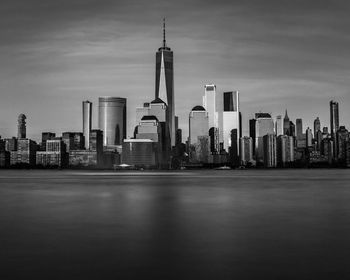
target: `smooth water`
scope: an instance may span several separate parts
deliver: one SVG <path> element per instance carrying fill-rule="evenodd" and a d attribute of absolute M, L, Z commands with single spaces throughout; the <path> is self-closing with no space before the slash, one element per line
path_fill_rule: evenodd
<path fill-rule="evenodd" d="M 0 170 L 0 279 L 321 279 L 348 279 L 350 270 L 350 170 L 323 170 L 250 170 L 162 172 L 120 172 Z"/>

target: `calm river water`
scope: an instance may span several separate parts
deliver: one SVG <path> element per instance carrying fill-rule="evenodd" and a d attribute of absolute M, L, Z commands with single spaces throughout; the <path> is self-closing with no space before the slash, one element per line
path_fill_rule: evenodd
<path fill-rule="evenodd" d="M 321 279 L 349 279 L 350 269 L 350 170 L 269 170 L 154 172 L 115 172 L 12 170 L 0 170 L 0 279 Z"/>

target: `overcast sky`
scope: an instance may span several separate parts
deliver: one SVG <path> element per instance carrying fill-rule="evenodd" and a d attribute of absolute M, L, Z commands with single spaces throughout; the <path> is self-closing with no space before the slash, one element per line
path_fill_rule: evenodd
<path fill-rule="evenodd" d="M 305 130 L 318 115 L 321 120 L 321 126 L 329 126 L 329 100 L 334 99 L 340 103 L 340 124 L 350 127 L 350 1 L 265 0 L 225 1 L 170 1 L 150 0 L 144 1 L 96 0 L 1 0 L 0 12 L 0 134 L 3 138 L 17 135 L 17 114 L 24 113 L 27 117 L 27 135 L 39 141 L 41 131 L 53 131 L 60 135 L 64 131 L 82 131 L 81 102 L 86 99 L 93 102 L 93 126 L 97 127 L 97 101 L 99 96 L 127 97 L 128 123 L 128 136 L 132 134 L 135 123 L 135 107 L 154 98 L 155 53 L 162 41 L 162 18 L 166 16 L 167 28 L 167 44 L 174 52 L 176 114 L 180 116 L 180 125 L 186 137 L 188 132 L 188 114 L 192 107 L 201 103 L 205 83 L 215 83 L 219 93 L 229 90 L 239 90 L 244 134 L 248 134 L 248 121 L 255 112 L 270 112 L 274 116 L 283 114 L 286 108 L 291 119 L 302 118 Z"/>

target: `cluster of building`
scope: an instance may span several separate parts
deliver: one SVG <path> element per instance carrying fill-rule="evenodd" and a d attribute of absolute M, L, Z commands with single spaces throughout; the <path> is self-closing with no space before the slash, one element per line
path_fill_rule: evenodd
<path fill-rule="evenodd" d="M 136 109 L 136 124 L 133 135 L 129 140 L 126 136 L 127 125 L 127 99 L 120 97 L 98 97 L 98 129 L 92 129 L 92 101 L 82 101 L 82 132 L 64 132 L 59 136 L 52 132 L 43 132 L 40 144 L 26 137 L 26 115 L 20 114 L 18 118 L 18 136 L 0 140 L 0 167 L 10 167 L 33 166 L 49 168 L 53 167 L 100 168 L 123 168 L 127 167 L 146 168 L 215 167 L 217 166 L 246 167 L 254 166 L 275 167 L 310 166 L 326 165 L 350 167 L 350 148 L 349 133 L 344 126 L 339 126 L 339 117 L 338 102 L 330 101 L 330 129 L 321 126 L 319 118 L 315 118 L 313 131 L 309 128 L 303 130 L 302 119 L 296 119 L 295 124 L 290 120 L 286 111 L 284 118 L 280 115 L 273 119 L 270 113 L 256 113 L 254 119 L 249 120 L 249 136 L 242 136 L 242 116 L 240 110 L 239 91 L 229 91 L 218 94 L 216 85 L 212 84 L 205 85 L 202 104 L 193 107 L 189 114 L 189 135 L 186 143 L 182 143 L 182 131 L 178 125 L 179 121 L 175 113 L 173 63 L 173 52 L 166 44 L 164 24 L 163 43 L 156 53 L 155 99 L 145 103 Z"/>

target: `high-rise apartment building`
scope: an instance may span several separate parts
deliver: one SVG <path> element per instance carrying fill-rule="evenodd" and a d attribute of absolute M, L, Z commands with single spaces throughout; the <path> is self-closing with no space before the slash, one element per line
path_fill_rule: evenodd
<path fill-rule="evenodd" d="M 89 149 L 89 144 L 90 140 L 89 139 L 90 133 L 92 126 L 92 102 L 88 101 L 83 101 L 82 104 L 83 122 L 83 129 L 84 141 L 84 145 L 85 149 Z"/>
<path fill-rule="evenodd" d="M 223 123 L 222 121 L 223 145 L 225 150 L 229 153 L 229 147 L 231 147 L 231 132 L 233 129 L 237 129 L 237 143 L 239 143 L 240 133 L 241 129 L 240 128 L 239 105 L 239 91 L 233 91 L 231 92 L 223 92 L 223 111 L 222 115 Z"/>
<path fill-rule="evenodd" d="M 126 137 L 126 105 L 127 101 L 126 98 L 114 97 L 99 97 L 99 117 L 98 121 L 99 123 L 99 127 L 103 132 L 103 145 L 106 146 L 121 145 Z"/>
<path fill-rule="evenodd" d="M 168 107 L 167 113 L 168 115 L 167 119 L 167 124 L 169 127 L 171 142 L 171 146 L 175 146 L 175 109 L 174 86 L 174 80 L 173 57 L 173 53 L 170 48 L 166 45 L 165 30 L 165 20 L 163 23 L 163 43 L 156 53 L 156 66 L 155 89 L 155 98 L 159 98 L 165 102 Z"/>
<path fill-rule="evenodd" d="M 18 117 L 18 129 L 17 138 L 20 139 L 25 139 L 26 137 L 26 116 L 24 114 L 20 114 Z"/>
<path fill-rule="evenodd" d="M 217 98 L 216 93 L 216 85 L 212 84 L 208 85 L 205 85 L 204 87 L 203 106 L 206 110 L 208 112 L 209 120 L 209 128 L 215 127 L 216 129 L 218 126 L 218 114 L 216 106 L 217 106 L 216 102 Z"/>

